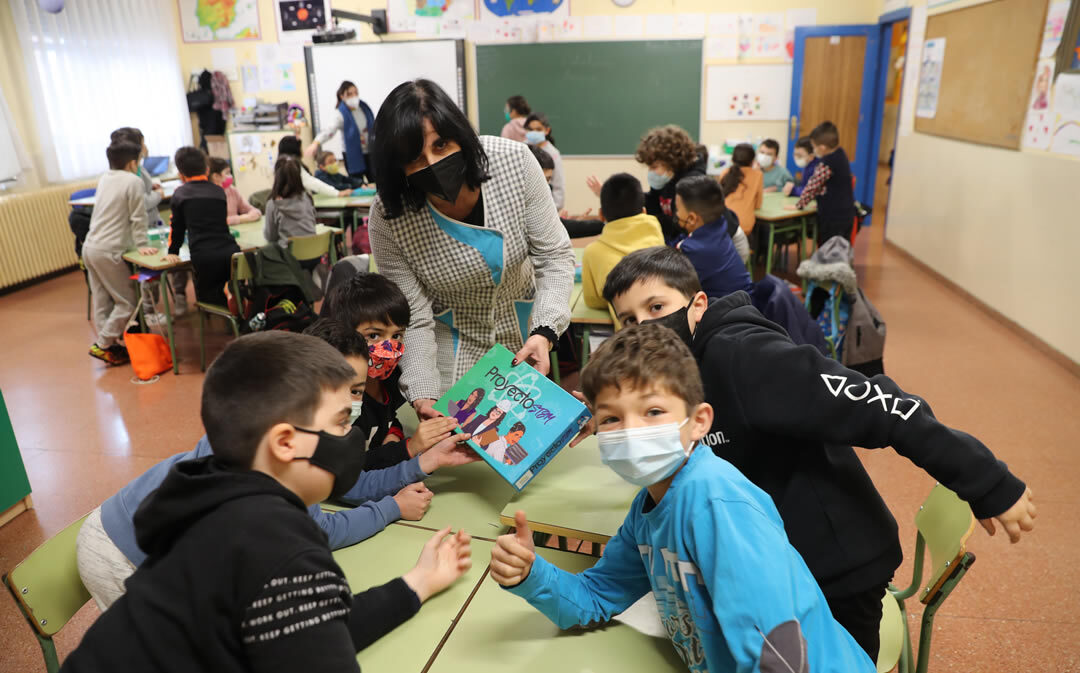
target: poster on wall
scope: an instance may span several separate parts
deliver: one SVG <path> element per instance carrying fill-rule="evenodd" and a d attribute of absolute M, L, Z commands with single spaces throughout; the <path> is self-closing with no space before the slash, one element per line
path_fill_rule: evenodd
<path fill-rule="evenodd" d="M 474 0 L 388 0 L 388 28 L 390 32 L 414 32 L 428 36 L 439 36 L 448 38 L 465 37 L 466 25 L 475 17 L 475 7 Z"/>
<path fill-rule="evenodd" d="M 275 0 L 274 5 L 275 17 L 279 43 L 298 43 L 311 42 L 313 34 L 318 30 L 326 26 L 330 21 L 330 11 L 329 0 Z"/>
<path fill-rule="evenodd" d="M 178 0 L 181 30 L 185 43 L 261 39 L 257 0 L 235 0 L 231 2 L 222 2 L 218 0 Z"/>
<path fill-rule="evenodd" d="M 1051 152 L 1080 157 L 1080 74 L 1061 73 L 1054 84 L 1053 97 L 1054 128 L 1049 148 Z"/>
<path fill-rule="evenodd" d="M 1048 9 L 1040 51 L 1040 58 L 1053 58 L 1061 41 L 1070 4 L 1069 0 L 1051 0 Z"/>
<path fill-rule="evenodd" d="M 1051 88 L 1055 64 L 1053 58 L 1041 60 L 1037 63 L 1035 75 L 1026 115 L 1022 145 L 1023 149 L 1035 149 L 1046 150 L 1049 146 L 1054 123 L 1053 116 L 1054 112 L 1051 108 Z"/>
<path fill-rule="evenodd" d="M 946 38 L 933 38 L 924 42 L 920 67 L 916 111 L 916 116 L 922 118 L 932 118 L 936 116 L 945 51 Z"/>
<path fill-rule="evenodd" d="M 570 13 L 569 0 L 479 0 L 480 12 L 479 20 L 484 21 L 496 21 L 509 17 L 531 17 L 561 20 L 568 17 Z"/>

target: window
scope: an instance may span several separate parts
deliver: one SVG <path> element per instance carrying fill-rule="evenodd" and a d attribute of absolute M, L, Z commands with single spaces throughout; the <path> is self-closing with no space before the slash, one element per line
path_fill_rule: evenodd
<path fill-rule="evenodd" d="M 2 91 L 0 91 L 0 189 L 10 186 L 18 177 L 27 164 L 26 156 L 21 143 L 15 133 L 16 132 L 13 118 Z"/>
<path fill-rule="evenodd" d="M 62 11 L 54 15 L 39 9 L 37 0 L 9 0 L 27 69 L 47 179 L 54 182 L 91 177 L 108 169 L 105 153 L 110 133 L 121 125 L 141 128 L 151 155 L 171 154 L 177 147 L 191 143 L 191 128 L 177 48 L 173 9 L 166 0 L 96 0 L 92 2 L 69 2 Z"/>

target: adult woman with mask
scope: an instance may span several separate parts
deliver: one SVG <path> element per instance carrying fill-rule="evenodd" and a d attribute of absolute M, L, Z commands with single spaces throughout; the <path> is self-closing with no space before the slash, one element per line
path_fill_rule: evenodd
<path fill-rule="evenodd" d="M 375 177 L 370 149 L 373 145 L 374 116 L 370 107 L 360 99 L 358 90 L 355 84 L 347 80 L 342 82 L 337 91 L 335 107 L 329 126 L 318 134 L 305 152 L 305 157 L 314 158 L 320 147 L 340 132 L 342 132 L 345 146 L 344 158 L 347 172 L 350 176 L 363 178 L 367 183 L 375 183 Z"/>
<path fill-rule="evenodd" d="M 683 233 L 677 225 L 675 200 L 676 184 L 684 177 L 695 175 L 706 175 L 707 151 L 703 146 L 696 145 L 686 131 L 674 124 L 650 129 L 641 140 L 635 154 L 635 160 L 648 167 L 647 180 L 650 190 L 646 195 L 645 207 L 646 213 L 655 216 L 660 222 L 665 241 L 670 244 Z M 602 182 L 592 175 L 587 181 L 589 188 L 599 197 Z"/>
<path fill-rule="evenodd" d="M 369 234 L 377 268 L 399 286 L 409 301 L 412 316 L 401 364 L 400 388 L 422 419 L 437 416 L 431 405 L 497 342 L 516 353 L 513 364 L 528 361 L 544 374 L 550 369 L 549 352 L 570 321 L 569 300 L 574 280 L 574 258 L 570 242 L 559 219 L 541 168 L 525 144 L 488 136 L 478 137 L 460 109 L 436 83 L 421 78 L 396 87 L 383 103 L 375 123 L 378 196 L 370 209 Z"/>

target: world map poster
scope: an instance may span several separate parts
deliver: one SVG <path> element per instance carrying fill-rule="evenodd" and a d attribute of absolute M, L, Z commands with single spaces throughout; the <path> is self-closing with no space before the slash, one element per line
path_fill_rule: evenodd
<path fill-rule="evenodd" d="M 260 39 L 260 26 L 256 0 L 178 0 L 182 34 L 185 42 L 203 42 Z"/>

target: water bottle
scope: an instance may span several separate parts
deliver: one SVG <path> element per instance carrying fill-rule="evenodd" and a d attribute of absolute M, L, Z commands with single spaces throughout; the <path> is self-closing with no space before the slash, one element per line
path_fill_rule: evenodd
<path fill-rule="evenodd" d="M 249 320 L 249 327 L 253 333 L 262 330 L 266 325 L 266 316 L 265 312 L 259 312 Z"/>

